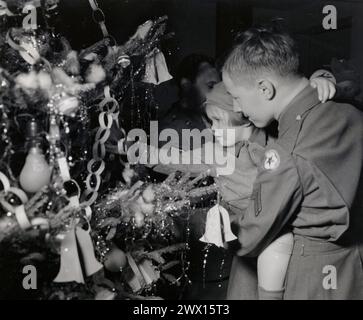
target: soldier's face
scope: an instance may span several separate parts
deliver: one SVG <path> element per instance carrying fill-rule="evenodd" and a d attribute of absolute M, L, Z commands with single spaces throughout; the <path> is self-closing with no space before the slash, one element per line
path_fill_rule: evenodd
<path fill-rule="evenodd" d="M 250 84 L 248 85 L 243 82 L 236 84 L 232 80 L 227 73 L 223 73 L 223 81 L 225 85 L 228 92 L 232 95 L 234 102 L 234 112 L 242 112 L 246 118 L 250 121 L 257 127 L 262 128 L 268 126 L 274 118 L 273 110 L 270 105 L 269 101 L 265 99 L 267 98 L 261 93 L 261 88 L 254 84 Z"/>
<path fill-rule="evenodd" d="M 198 93 L 199 97 L 201 103 L 205 101 L 206 97 L 206 94 L 212 90 L 215 84 L 219 83 L 221 80 L 220 75 L 216 69 L 207 62 L 204 62 L 200 64 L 198 74 L 194 82 L 194 86 Z"/>

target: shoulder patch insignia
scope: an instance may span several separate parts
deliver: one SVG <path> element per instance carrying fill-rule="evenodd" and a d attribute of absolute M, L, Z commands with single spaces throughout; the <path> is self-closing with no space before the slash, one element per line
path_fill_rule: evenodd
<path fill-rule="evenodd" d="M 267 170 L 273 170 L 278 168 L 280 164 L 280 157 L 277 151 L 273 149 L 271 149 L 265 152 L 264 167 Z"/>

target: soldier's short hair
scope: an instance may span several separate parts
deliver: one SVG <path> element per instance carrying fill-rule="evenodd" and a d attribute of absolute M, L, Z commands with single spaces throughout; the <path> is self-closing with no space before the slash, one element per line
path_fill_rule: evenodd
<path fill-rule="evenodd" d="M 225 61 L 222 71 L 228 74 L 233 81 L 240 81 L 243 79 L 250 80 L 255 78 L 264 72 L 273 73 L 282 77 L 298 74 L 299 64 L 299 56 L 295 41 L 287 33 L 277 30 L 271 26 L 252 27 L 239 35 L 238 40 Z"/>

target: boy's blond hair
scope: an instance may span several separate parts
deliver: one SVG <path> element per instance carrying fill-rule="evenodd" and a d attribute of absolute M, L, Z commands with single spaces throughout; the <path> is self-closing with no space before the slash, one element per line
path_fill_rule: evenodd
<path fill-rule="evenodd" d="M 225 87 L 223 82 L 219 82 L 221 83 L 216 84 L 212 90 L 206 95 L 206 100 L 204 104 L 204 108 L 206 109 L 209 107 L 216 107 L 222 110 L 228 114 L 229 122 L 230 126 L 242 126 L 250 122 L 244 118 L 242 112 L 235 112 L 233 108 L 233 99 L 231 95 L 227 91 Z"/>

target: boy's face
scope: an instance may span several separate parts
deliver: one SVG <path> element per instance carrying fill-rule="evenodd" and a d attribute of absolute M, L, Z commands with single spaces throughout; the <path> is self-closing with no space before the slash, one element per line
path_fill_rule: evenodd
<path fill-rule="evenodd" d="M 240 83 L 236 84 L 231 79 L 227 73 L 223 73 L 223 81 L 228 91 L 232 96 L 234 100 L 234 111 L 241 112 L 257 127 L 262 128 L 267 126 L 274 118 L 273 109 L 263 93 L 261 88 L 256 84 L 248 86 Z"/>
<path fill-rule="evenodd" d="M 232 126 L 229 112 L 215 106 L 211 105 L 206 105 L 206 113 L 211 123 L 211 128 L 215 137 L 217 142 L 221 145 L 225 147 L 230 147 L 236 145 L 236 127 Z"/>

